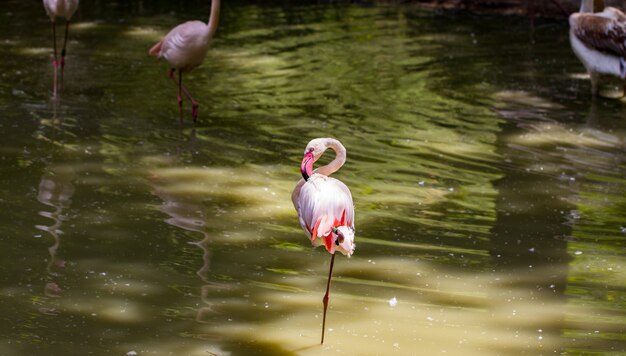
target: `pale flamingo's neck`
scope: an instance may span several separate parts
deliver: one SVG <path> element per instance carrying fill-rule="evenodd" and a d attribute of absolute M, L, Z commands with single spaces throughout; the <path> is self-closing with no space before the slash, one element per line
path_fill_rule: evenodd
<path fill-rule="evenodd" d="M 209 38 L 212 38 L 216 31 L 218 26 L 220 11 L 220 0 L 212 0 L 211 5 L 211 11 L 210 16 L 207 27 L 207 34 Z"/>
<path fill-rule="evenodd" d="M 337 140 L 333 139 L 329 139 L 326 143 L 327 148 L 331 148 L 336 153 L 336 157 L 328 164 L 324 166 L 317 168 L 314 173 L 316 173 L 328 176 L 340 169 L 346 161 L 346 150 L 344 146 Z"/>

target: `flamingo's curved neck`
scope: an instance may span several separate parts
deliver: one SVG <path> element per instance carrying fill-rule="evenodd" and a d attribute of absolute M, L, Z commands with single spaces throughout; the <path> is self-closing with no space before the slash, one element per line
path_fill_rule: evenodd
<path fill-rule="evenodd" d="M 314 174 L 316 173 L 328 176 L 340 169 L 346 161 L 346 150 L 344 146 L 338 141 L 334 139 L 329 139 L 327 143 L 327 147 L 332 149 L 336 153 L 336 157 L 330 163 L 315 170 Z"/>
<path fill-rule="evenodd" d="M 211 5 L 211 11 L 210 16 L 207 27 L 207 34 L 209 38 L 212 38 L 215 33 L 216 32 L 219 20 L 220 10 L 220 0 L 212 0 Z"/>

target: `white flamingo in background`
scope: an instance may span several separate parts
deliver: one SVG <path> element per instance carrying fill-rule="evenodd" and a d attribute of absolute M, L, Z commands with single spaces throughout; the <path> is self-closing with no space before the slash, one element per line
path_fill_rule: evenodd
<path fill-rule="evenodd" d="M 297 184 L 292 194 L 292 201 L 298 213 L 301 226 L 315 247 L 323 245 L 331 255 L 330 267 L 326 291 L 323 301 L 324 309 L 321 341 L 323 345 L 330 284 L 336 250 L 349 257 L 355 251 L 354 237 L 354 207 L 350 190 L 344 183 L 328 176 L 338 170 L 346 162 L 346 149 L 338 140 L 330 138 L 318 138 L 309 142 L 306 147 L 301 165 L 301 171 L 303 178 Z M 321 167 L 312 172 L 313 163 L 318 160 L 329 147 L 336 152 L 336 157 L 327 165 Z"/>
<path fill-rule="evenodd" d="M 198 102 L 194 99 L 186 88 L 182 84 L 182 73 L 189 71 L 201 64 L 206 56 L 212 38 L 216 31 L 218 25 L 220 9 L 220 0 L 212 0 L 210 17 L 207 24 L 201 21 L 189 21 L 179 25 L 174 28 L 160 41 L 149 50 L 149 54 L 166 60 L 170 66 L 169 77 L 178 85 L 178 103 L 181 122 L 182 120 L 182 91 L 192 103 L 192 118 L 195 123 L 198 113 Z M 174 75 L 175 70 L 179 70 L 179 77 L 177 81 Z"/>
<path fill-rule="evenodd" d="M 605 75 L 615 76 L 626 81 L 626 15 L 616 8 L 610 7 L 604 8 L 603 0 L 581 0 L 580 12 L 571 14 L 569 19 L 570 27 L 570 42 L 573 50 L 584 65 L 591 78 L 592 93 L 595 97 L 598 93 L 598 83 L 600 76 Z M 594 13 L 597 9 L 603 9 L 603 11 Z"/>
<path fill-rule="evenodd" d="M 54 56 L 53 64 L 54 68 L 54 82 L 53 95 L 56 96 L 57 90 L 57 72 L 58 62 L 56 40 L 56 25 L 55 21 L 56 17 L 64 17 L 66 21 L 65 33 L 62 51 L 61 52 L 61 73 L 62 79 L 65 63 L 66 47 L 69 29 L 70 20 L 77 9 L 79 4 L 79 0 L 43 0 L 44 7 L 48 16 L 50 17 L 52 25 L 53 36 Z"/>

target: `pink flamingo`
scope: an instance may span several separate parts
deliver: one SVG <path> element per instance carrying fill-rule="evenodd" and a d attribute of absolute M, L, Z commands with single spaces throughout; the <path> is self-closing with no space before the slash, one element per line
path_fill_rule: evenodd
<path fill-rule="evenodd" d="M 309 142 L 305 150 L 300 169 L 303 177 L 297 184 L 292 194 L 292 201 L 298 213 L 301 226 L 315 247 L 323 245 L 331 255 L 331 259 L 326 292 L 323 298 L 324 309 L 321 342 L 323 345 L 330 284 L 336 250 L 349 257 L 355 251 L 354 234 L 354 207 L 350 190 L 344 183 L 328 176 L 339 170 L 346 160 L 346 149 L 338 140 L 330 138 L 318 138 Z M 318 160 L 329 147 L 336 152 L 336 157 L 327 165 L 321 167 L 312 172 L 313 163 Z"/>
<path fill-rule="evenodd" d="M 164 58 L 169 64 L 171 68 L 168 75 L 178 86 L 178 95 L 177 97 L 181 123 L 182 121 L 182 91 L 192 103 L 192 116 L 194 123 L 197 118 L 199 105 L 182 83 L 182 73 L 189 71 L 201 64 L 206 56 L 212 38 L 216 31 L 218 24 L 220 8 L 220 0 L 212 0 L 210 17 L 207 25 L 201 21 L 189 21 L 179 25 L 174 28 L 160 41 L 149 50 L 149 54 L 160 58 Z M 177 81 L 174 75 L 175 70 L 179 70 L 179 77 Z"/>
<path fill-rule="evenodd" d="M 53 62 L 54 70 L 54 81 L 53 96 L 56 96 L 57 90 L 57 70 L 58 64 L 56 40 L 56 28 L 55 17 L 64 17 L 66 21 L 65 33 L 63 46 L 61 54 L 61 76 L 63 79 L 64 64 L 65 66 L 66 45 L 68 36 L 70 20 L 77 9 L 79 4 L 79 0 L 43 0 L 44 7 L 48 16 L 50 17 L 52 25 L 54 50 L 54 58 Z"/>

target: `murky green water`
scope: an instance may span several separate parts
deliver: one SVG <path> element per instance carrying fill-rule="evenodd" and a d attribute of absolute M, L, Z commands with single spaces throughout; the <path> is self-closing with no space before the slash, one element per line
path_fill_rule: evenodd
<path fill-rule="evenodd" d="M 539 24 L 532 44 L 525 19 L 425 13 L 411 7 L 342 5 L 247 5 L 237 1 L 224 4 L 219 32 L 205 64 L 184 79 L 201 104 L 199 123 L 191 126 L 188 103 L 185 126 L 179 126 L 175 90 L 166 75 L 166 65 L 147 56 L 147 49 L 179 21 L 208 17 L 209 1 L 168 2 L 116 1 L 85 1 L 70 35 L 65 81 L 59 101 L 51 100 L 52 74 L 49 23 L 39 2 L 10 1 L 1 3 L 0 174 L 0 355 L 123 355 L 133 351 L 140 355 L 307 355 L 322 354 L 367 355 L 482 355 L 623 354 L 626 350 L 626 273 L 624 245 L 626 225 L 626 106 L 618 100 L 591 101 L 583 69 L 569 49 L 566 23 Z M 310 248 L 291 205 L 290 193 L 299 177 L 300 154 L 311 137 L 338 137 L 348 149 L 348 162 L 336 176 L 352 188 L 356 207 L 357 249 L 353 258 L 336 260 L 325 346 L 318 346 L 328 253 Z"/>

